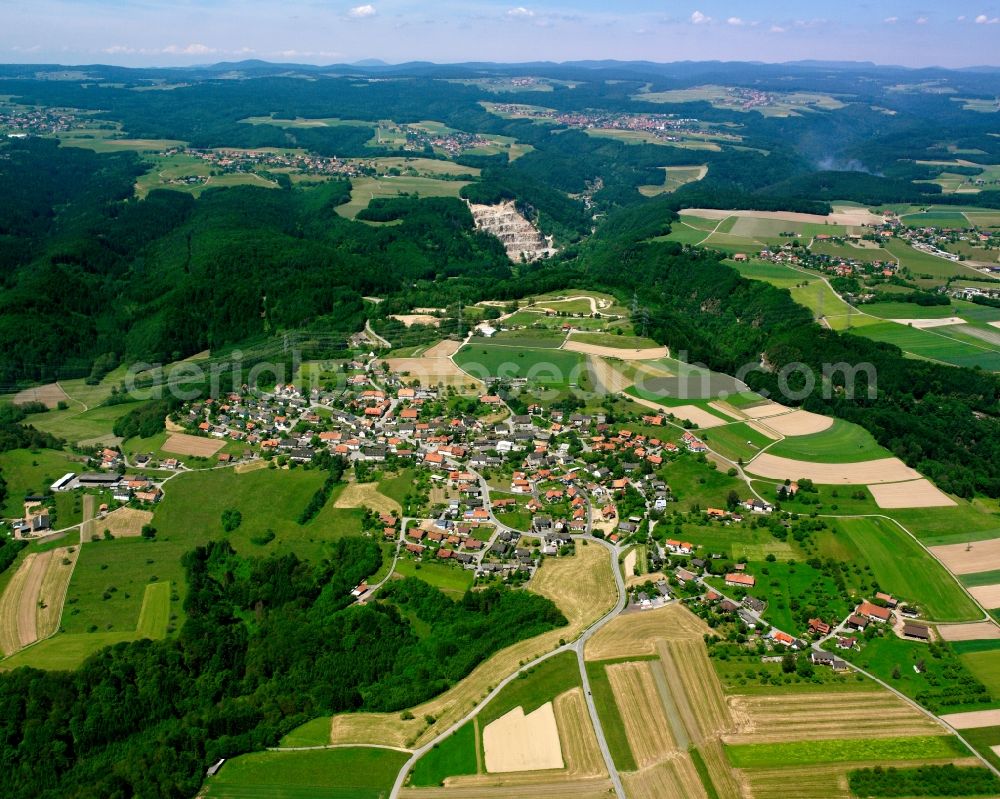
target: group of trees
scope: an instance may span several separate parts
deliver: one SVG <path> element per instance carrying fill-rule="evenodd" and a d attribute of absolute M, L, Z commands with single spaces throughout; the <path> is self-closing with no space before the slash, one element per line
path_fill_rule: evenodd
<path fill-rule="evenodd" d="M 291 555 L 263 559 L 241 558 L 225 541 L 188 552 L 184 559 L 188 588 L 185 623 L 175 639 L 118 644 L 91 657 L 77 672 L 46 672 L 24 668 L 0 676 L 0 792 L 12 799 L 54 799 L 69 796 L 191 797 L 199 790 L 206 767 L 218 759 L 276 744 L 280 736 L 298 724 L 319 715 L 359 709 L 394 711 L 419 703 L 452 684 L 495 650 L 566 623 L 552 602 L 537 595 L 496 588 L 469 594 L 457 603 L 421 581 L 402 580 L 387 587 L 380 602 L 354 607 L 348 591 L 379 568 L 382 553 L 374 540 L 348 537 L 334 541 L 324 564 L 308 564 Z M 419 636 L 407 617 L 417 616 L 423 623 Z"/>

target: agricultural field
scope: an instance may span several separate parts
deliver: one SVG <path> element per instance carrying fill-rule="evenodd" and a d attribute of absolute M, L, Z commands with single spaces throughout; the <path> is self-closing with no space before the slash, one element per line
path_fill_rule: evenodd
<path fill-rule="evenodd" d="M 625 334 L 594 332 L 574 332 L 571 336 L 571 341 L 603 347 L 639 350 L 657 348 L 661 345 L 652 339 L 639 336 Z"/>
<path fill-rule="evenodd" d="M 685 185 L 702 180 L 708 172 L 708 165 L 701 165 L 697 166 L 672 166 L 662 167 L 665 173 L 663 184 L 641 185 L 638 190 L 644 196 L 650 197 L 673 192 Z"/>
<path fill-rule="evenodd" d="M 715 108 L 747 112 L 754 111 L 762 115 L 780 117 L 797 116 L 815 111 L 836 110 L 844 107 L 843 103 L 832 95 L 806 92 L 769 92 L 769 102 L 745 106 L 743 97 L 738 91 L 725 86 L 713 85 L 706 85 L 697 87 L 656 92 L 642 91 L 631 98 L 646 102 L 670 104 L 701 102 L 707 102 Z"/>
<path fill-rule="evenodd" d="M 336 214 L 353 220 L 361 209 L 367 208 L 372 199 L 395 197 L 407 195 L 426 197 L 458 197 L 460 191 L 469 181 L 443 180 L 430 177 L 401 175 L 399 176 L 361 177 L 352 179 L 351 200 L 347 203 L 336 207 Z"/>
<path fill-rule="evenodd" d="M 1000 347 L 985 341 L 965 340 L 954 335 L 955 327 L 942 327 L 931 329 L 924 329 L 888 322 L 882 322 L 872 325 L 867 325 L 858 330 L 859 334 L 871 339 L 896 345 L 906 353 L 917 357 L 970 368 L 978 366 L 989 371 L 1000 371 Z"/>
<path fill-rule="evenodd" d="M 795 765 L 803 766 L 831 763 L 888 763 L 893 761 L 948 760 L 964 756 L 968 753 L 956 737 L 942 735 L 870 739 L 837 739 L 758 744 L 727 745 L 726 752 L 734 766 L 745 769 L 768 768 Z"/>
<path fill-rule="evenodd" d="M 734 462 L 739 460 L 748 461 L 764 448 L 774 444 L 774 439 L 763 434 L 746 423 L 737 422 L 712 428 L 703 432 L 702 437 L 706 444 L 714 451 Z"/>
<path fill-rule="evenodd" d="M 216 775 L 207 779 L 200 794 L 207 799 L 250 799 L 267 795 L 276 799 L 384 799 L 407 758 L 407 753 L 383 749 L 357 747 L 309 751 L 270 751 L 242 755 L 226 762 Z"/>
<path fill-rule="evenodd" d="M 490 345 L 535 349 L 557 349 L 562 345 L 566 338 L 565 334 L 560 331 L 528 328 L 523 329 L 503 331 L 499 332 L 489 340 Z"/>
<path fill-rule="evenodd" d="M 67 452 L 47 449 L 33 452 L 21 449 L 0 453 L 0 468 L 7 483 L 8 495 L 5 503 L 0 510 L 0 516 L 9 518 L 24 517 L 23 498 L 30 494 L 43 494 L 53 482 L 69 472 L 80 472 L 85 470 L 86 464 Z M 57 516 L 57 527 L 65 526 Z"/>
<path fill-rule="evenodd" d="M 881 262 L 892 262 L 897 260 L 895 256 L 880 247 L 855 246 L 851 244 L 839 244 L 828 240 L 814 241 L 809 246 L 810 251 L 815 254 L 824 254 L 832 257 L 849 259 L 866 263 Z"/>
<path fill-rule="evenodd" d="M 863 562 L 871 566 L 875 578 L 881 589 L 918 605 L 930 619 L 943 622 L 974 620 L 982 615 L 951 575 L 895 524 L 883 518 L 840 518 L 828 520 L 840 545 L 846 547 L 843 560 L 856 563 Z"/>
<path fill-rule="evenodd" d="M 980 277 L 981 273 L 969 266 L 914 249 L 902 240 L 893 238 L 885 241 L 884 248 L 898 260 L 902 267 L 909 269 L 912 274 L 918 278 L 925 276 L 932 280 L 934 285 L 938 285 L 949 277 Z M 957 214 L 964 219 L 963 215 L 957 212 L 948 212 Z M 903 219 L 912 219 L 912 217 L 907 217 Z"/>
<path fill-rule="evenodd" d="M 575 384 L 584 388 L 589 381 L 585 358 L 580 354 L 548 348 L 542 349 L 513 348 L 508 346 L 475 342 L 463 347 L 455 356 L 455 363 L 472 376 L 482 379 L 493 375 L 511 378 L 527 378 L 530 383 L 552 388 L 566 388 Z"/>
<path fill-rule="evenodd" d="M 871 434 L 860 426 L 836 418 L 830 427 L 821 432 L 808 435 L 788 437 L 771 445 L 768 449 L 768 453 L 775 456 L 820 463 L 848 463 L 873 460 L 890 457 L 891 453 L 879 446 Z"/>
<path fill-rule="evenodd" d="M 478 719 L 468 722 L 443 741 L 436 745 L 416 763 L 409 777 L 409 785 L 416 787 L 438 786 L 448 777 L 475 774 L 479 771 L 477 747 L 477 735 Z"/>

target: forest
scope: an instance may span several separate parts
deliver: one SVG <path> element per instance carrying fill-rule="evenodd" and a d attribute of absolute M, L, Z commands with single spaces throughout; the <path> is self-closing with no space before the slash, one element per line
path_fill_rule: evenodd
<path fill-rule="evenodd" d="M 177 638 L 120 644 L 95 654 L 76 672 L 46 672 L 25 668 L 0 676 L 0 792 L 11 799 L 61 799 L 72 796 L 192 797 L 200 787 L 206 768 L 218 759 L 276 744 L 281 735 L 312 717 L 357 709 L 391 711 L 415 705 L 447 688 L 496 650 L 567 623 L 552 602 L 537 595 L 503 588 L 472 592 L 456 603 L 420 580 L 401 580 L 388 587 L 376 602 L 356 607 L 348 591 L 380 567 L 379 545 L 367 538 L 341 538 L 333 544 L 329 561 L 314 566 L 291 556 L 256 559 L 239 557 L 225 540 L 193 550 L 183 558 L 189 590 L 184 606 L 187 618 Z M 412 614 L 422 622 L 420 635 L 406 617 Z"/>

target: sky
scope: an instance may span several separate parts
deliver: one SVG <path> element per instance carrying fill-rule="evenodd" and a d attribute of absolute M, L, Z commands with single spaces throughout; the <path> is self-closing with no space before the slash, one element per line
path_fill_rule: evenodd
<path fill-rule="evenodd" d="M 127 66 L 178 66 L 257 58 L 270 61 L 319 64 L 346 63 L 373 58 L 392 63 L 420 60 L 448 63 L 467 61 L 523 62 L 592 59 L 645 60 L 661 62 L 688 60 L 750 60 L 777 62 L 807 59 L 862 61 L 909 66 L 1000 66 L 1000 0 L 840 2 L 687 0 L 512 0 L 370 0 L 81 0 L 0 0 L 0 63 L 117 64 Z"/>

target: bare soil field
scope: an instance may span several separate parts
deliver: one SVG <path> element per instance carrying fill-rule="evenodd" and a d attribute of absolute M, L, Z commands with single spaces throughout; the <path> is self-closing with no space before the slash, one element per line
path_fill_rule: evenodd
<path fill-rule="evenodd" d="M 626 794 L 631 799 L 707 799 L 707 795 L 689 754 L 677 755 L 666 761 L 639 771 L 621 775 Z"/>
<path fill-rule="evenodd" d="M 590 717 L 585 704 L 582 688 L 577 687 L 560 695 L 553 701 L 553 706 L 562 747 L 562 753 L 567 775 L 574 777 L 599 777 L 606 776 L 607 772 Z"/>
<path fill-rule="evenodd" d="M 225 442 L 219 439 L 207 438 L 181 433 L 173 433 L 167 439 L 160 449 L 165 452 L 176 454 L 201 457 L 210 457 L 223 448 Z"/>
<path fill-rule="evenodd" d="M 436 326 L 440 326 L 441 319 L 432 315 L 424 314 L 395 314 L 389 317 L 401 321 L 407 327 L 417 324 Z"/>
<path fill-rule="evenodd" d="M 628 378 L 603 358 L 589 356 L 587 361 L 595 386 L 600 386 L 606 393 L 621 393 L 633 383 Z"/>
<path fill-rule="evenodd" d="M 927 479 L 920 479 L 899 483 L 877 484 L 869 485 L 868 488 L 879 507 L 884 509 L 905 508 L 948 507 L 956 505 L 954 501 Z"/>
<path fill-rule="evenodd" d="M 623 724 L 628 742 L 637 765 L 641 769 L 657 763 L 678 752 L 678 745 L 673 736 L 653 676 L 651 665 L 652 661 L 637 661 L 633 662 L 608 664 L 606 671 Z"/>
<path fill-rule="evenodd" d="M 539 775 L 526 780 L 514 781 L 501 775 L 476 778 L 458 778 L 448 781 L 447 787 L 431 788 L 405 788 L 400 795 L 409 799 L 538 799 L 542 797 L 557 799 L 562 796 L 568 799 L 608 799 L 609 793 L 614 793 L 609 779 L 584 779 L 568 781 L 554 781 Z"/>
<path fill-rule="evenodd" d="M 51 550 L 46 552 L 28 554 L 8 584 L 0 601 L 0 644 L 5 654 L 9 655 L 38 640 L 39 601 L 42 597 L 42 586 L 55 551 Z"/>
<path fill-rule="evenodd" d="M 19 392 L 13 397 L 13 404 L 22 404 L 30 402 L 41 402 L 51 409 L 57 407 L 59 401 L 71 402 L 70 398 L 58 383 L 52 383 L 44 385 L 26 389 Z"/>
<path fill-rule="evenodd" d="M 564 765 L 561 750 L 559 734 L 552 703 L 548 702 L 526 715 L 520 706 L 484 727 L 482 734 L 486 770 L 490 773 L 532 771 L 551 769 L 562 769 Z"/>
<path fill-rule="evenodd" d="M 762 421 L 750 421 L 746 424 L 754 430 L 774 441 L 781 440 L 782 436 L 775 430 Z"/>
<path fill-rule="evenodd" d="M 699 618 L 676 603 L 638 614 L 631 614 L 618 617 L 599 630 L 587 643 L 585 653 L 587 660 L 591 661 L 653 655 L 657 654 L 657 640 L 695 639 L 701 642 L 704 634 L 711 633 L 711 629 Z"/>
<path fill-rule="evenodd" d="M 648 574 L 628 576 L 625 577 L 626 588 L 630 588 L 636 585 L 643 584 L 649 581 L 656 582 L 667 579 L 666 575 L 661 571 L 659 572 L 653 572 Z"/>
<path fill-rule="evenodd" d="M 888 691 L 853 693 L 842 692 L 774 695 L 730 696 L 729 701 L 733 716 L 739 721 L 737 731 L 723 737 L 728 744 L 763 743 L 840 738 L 882 738 L 941 734 L 943 727 Z M 821 720 L 817 716 L 817 708 L 822 708 Z"/>
<path fill-rule="evenodd" d="M 418 379 L 423 386 L 433 386 L 439 384 L 461 386 L 475 391 L 482 387 L 482 382 L 463 371 L 451 360 L 451 356 L 461 348 L 461 342 L 444 340 L 430 348 L 417 358 L 391 358 L 386 359 L 392 371 L 409 373 L 409 380 Z"/>
<path fill-rule="evenodd" d="M 1000 538 L 995 538 L 968 544 L 962 543 L 930 547 L 931 552 L 951 571 L 956 574 L 964 574 L 991 571 L 1000 569 Z"/>
<path fill-rule="evenodd" d="M 637 549 L 633 547 L 625 556 L 622 562 L 623 575 L 626 580 L 633 575 L 638 553 Z"/>
<path fill-rule="evenodd" d="M 936 629 L 941 638 L 946 641 L 963 641 L 989 639 L 1000 639 L 1000 628 L 994 622 L 978 622 L 971 624 L 960 624 L 938 625 Z"/>
<path fill-rule="evenodd" d="M 135 509 L 123 506 L 111 512 L 103 519 L 95 522 L 101 530 L 108 529 L 115 538 L 126 537 L 137 537 L 141 535 L 142 527 L 150 523 L 153 517 L 153 512 Z"/>
<path fill-rule="evenodd" d="M 595 345 L 569 339 L 563 344 L 563 349 L 574 352 L 602 357 L 610 357 L 628 361 L 633 360 L 653 360 L 669 356 L 669 351 L 667 347 L 647 348 L 643 349 L 625 348 L 619 348 Z"/>
<path fill-rule="evenodd" d="M 1000 709 L 991 709 L 993 710 L 970 711 L 971 712 L 946 714 L 941 716 L 942 719 L 956 729 L 969 729 L 983 727 L 996 726 L 1000 725 Z"/>
<path fill-rule="evenodd" d="M 494 685 L 513 672 L 522 664 L 558 647 L 560 639 L 572 640 L 587 626 L 614 606 L 617 596 L 608 550 L 594 543 L 584 547 L 581 543 L 573 557 L 546 559 L 529 584 L 529 589 L 553 600 L 569 621 L 569 625 L 513 645 L 502 650 L 474 669 L 467 677 L 439 696 L 411 710 L 414 719 L 402 720 L 399 713 L 358 713 L 342 714 L 332 718 L 330 743 L 334 744 L 355 743 L 381 744 L 409 748 L 431 740 L 438 730 L 445 728 L 472 710 Z M 424 719 L 428 715 L 434 716 L 438 722 L 429 726 Z"/>
<path fill-rule="evenodd" d="M 806 213 L 779 211 L 726 210 L 716 209 L 684 209 L 684 213 L 705 219 L 721 220 L 731 216 L 762 219 L 774 219 L 786 221 L 825 224 L 826 223 L 855 227 L 859 227 L 866 224 L 879 224 L 883 221 L 882 217 L 862 208 L 848 210 L 844 208 L 827 216 Z"/>
<path fill-rule="evenodd" d="M 689 421 L 698 425 L 699 428 L 706 429 L 719 426 L 728 423 L 725 419 L 716 416 L 694 405 L 687 405 L 672 407 L 663 405 L 654 401 L 639 397 L 629 396 L 629 400 L 636 403 L 664 413 L 669 413 L 680 419 Z"/>
<path fill-rule="evenodd" d="M 242 474 L 268 468 L 268 461 L 260 459 L 242 463 L 236 464 L 233 471 L 237 474 Z"/>
<path fill-rule="evenodd" d="M 986 586 L 972 587 L 968 588 L 969 593 L 984 607 L 988 609 L 1000 608 L 1000 584 L 995 584 Z"/>
<path fill-rule="evenodd" d="M 795 479 L 806 478 L 820 484 L 847 485 L 870 485 L 920 479 L 921 475 L 895 457 L 855 463 L 818 463 L 794 460 L 777 456 L 765 452 L 758 455 L 746 465 L 746 470 L 761 477 L 776 479 Z"/>
<path fill-rule="evenodd" d="M 338 496 L 333 506 L 337 508 L 353 508 L 368 507 L 380 513 L 402 512 L 402 508 L 398 502 L 377 491 L 377 482 L 359 483 L 351 481 Z"/>
<path fill-rule="evenodd" d="M 73 546 L 59 548 L 51 551 L 51 555 L 42 578 L 38 599 L 36 601 L 36 635 L 39 640 L 49 637 L 57 631 L 64 606 L 68 588 L 79 554 L 80 546 Z"/>
<path fill-rule="evenodd" d="M 899 324 L 913 327 L 919 329 L 925 329 L 955 325 L 965 325 L 967 321 L 959 317 L 946 317 L 948 318 L 926 319 L 892 319 L 891 321 Z"/>
<path fill-rule="evenodd" d="M 833 423 L 833 418 L 802 410 L 792 410 L 792 411 L 768 417 L 764 422 L 768 427 L 784 436 L 795 436 L 808 435 L 824 431 L 831 427 Z"/>
<path fill-rule="evenodd" d="M 709 406 L 720 413 L 734 420 L 744 421 L 747 417 L 742 412 L 727 403 L 719 401 L 709 401 Z"/>

